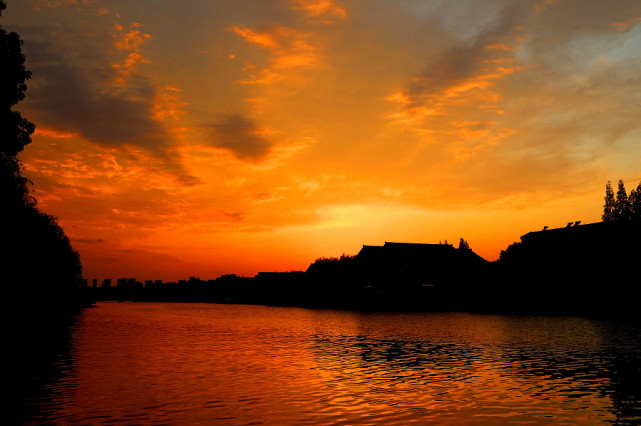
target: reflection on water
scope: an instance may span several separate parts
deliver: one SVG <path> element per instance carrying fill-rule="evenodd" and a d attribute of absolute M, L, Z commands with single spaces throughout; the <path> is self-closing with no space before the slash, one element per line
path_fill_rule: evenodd
<path fill-rule="evenodd" d="M 231 305 L 103 303 L 83 313 L 72 330 L 72 343 L 62 377 L 44 385 L 45 397 L 26 398 L 32 416 L 27 423 L 99 424 L 106 423 L 133 424 L 149 423 L 172 424 L 379 424 L 387 423 L 484 424 L 528 423 L 571 424 L 638 424 L 641 420 L 641 344 L 638 324 L 567 317 L 520 317 L 489 315 L 413 313 L 409 314 L 379 314 Z"/>

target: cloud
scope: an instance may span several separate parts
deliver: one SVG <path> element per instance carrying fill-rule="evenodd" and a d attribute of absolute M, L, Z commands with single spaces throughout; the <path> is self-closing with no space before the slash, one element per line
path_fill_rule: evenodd
<path fill-rule="evenodd" d="M 303 10 L 311 17 L 317 17 L 325 15 L 333 15 L 344 19 L 347 15 L 347 12 L 342 8 L 336 5 L 335 0 L 292 0 L 293 6 L 296 9 Z"/>
<path fill-rule="evenodd" d="M 415 184 L 419 195 L 422 190 L 420 182 L 430 183 L 431 189 L 415 199 L 433 207 L 454 208 L 503 202 L 513 206 L 528 206 L 528 199 L 545 202 L 580 193 L 576 188 L 588 188 L 614 145 L 624 152 L 631 152 L 628 141 L 639 132 L 638 120 L 631 118 L 638 111 L 638 91 L 629 89 L 638 87 L 638 52 L 631 47 L 641 34 L 641 25 L 621 31 L 614 23 L 623 21 L 610 11 L 596 21 L 594 11 L 585 12 L 578 2 L 549 2 L 547 9 L 523 7 L 503 9 L 479 31 L 432 57 L 429 66 L 406 82 L 403 90 L 390 94 L 386 99 L 397 104 L 397 109 L 387 116 L 405 140 L 414 139 L 414 151 L 407 154 L 402 163 L 410 170 L 423 170 L 406 178 Z"/>
<path fill-rule="evenodd" d="M 132 23 L 128 32 L 122 25 L 116 24 L 114 28 L 116 32 L 114 42 L 114 47 L 118 50 L 128 54 L 122 64 L 115 64 L 111 66 L 118 71 L 121 76 L 116 81 L 121 84 L 125 84 L 127 77 L 136 72 L 136 68 L 139 64 L 150 63 L 142 54 L 141 49 L 143 44 L 153 37 L 149 34 L 143 33 L 140 29 L 142 25 L 138 23 Z"/>
<path fill-rule="evenodd" d="M 46 129 L 45 136 L 58 135 L 74 135 L 107 148 L 119 148 L 130 147 L 141 148 L 155 156 L 167 171 L 175 176 L 182 185 L 192 185 L 198 182 L 197 178 L 189 175 L 181 164 L 180 158 L 174 153 L 175 135 L 165 121 L 169 119 L 179 120 L 184 104 L 178 99 L 179 90 L 172 87 L 161 87 L 155 84 L 152 77 L 138 72 L 137 65 L 147 62 L 140 53 L 142 43 L 150 38 L 139 30 L 140 24 L 132 24 L 130 31 L 116 27 L 115 52 L 96 39 L 76 40 L 72 43 L 65 42 L 72 35 L 55 33 L 56 29 L 52 27 L 45 27 L 30 33 L 26 50 L 30 68 L 34 74 L 29 86 L 28 104 L 30 117 L 37 125 Z M 117 55 L 126 54 L 124 62 L 118 63 Z"/>
<path fill-rule="evenodd" d="M 271 51 L 269 67 L 261 69 L 259 73 L 248 79 L 236 81 L 242 84 L 270 84 L 282 80 L 287 77 L 286 71 L 290 70 L 310 68 L 321 61 L 321 57 L 316 46 L 308 42 L 312 35 L 293 28 L 278 26 L 256 30 L 234 26 L 229 29 L 250 43 Z"/>
<path fill-rule="evenodd" d="M 268 154 L 275 143 L 264 136 L 262 132 L 257 127 L 254 122 L 243 116 L 239 115 L 227 115 L 218 122 L 209 126 L 208 132 L 211 141 L 214 146 L 228 150 L 234 154 L 238 159 L 249 159 L 256 160 Z"/>
<path fill-rule="evenodd" d="M 118 93 L 107 90 L 98 83 L 109 79 L 102 70 L 83 70 L 68 64 L 57 63 L 33 67 L 34 73 L 43 74 L 33 91 L 33 103 L 38 110 L 38 119 L 62 129 L 79 133 L 82 137 L 102 145 L 108 146 L 128 144 L 143 147 L 152 151 L 160 151 L 168 145 L 170 141 L 168 133 L 159 122 L 152 119 L 151 114 L 155 89 L 146 79 L 140 79 L 138 87 Z"/>
<path fill-rule="evenodd" d="M 524 28 L 518 24 L 517 13 L 513 8 L 504 11 L 499 20 L 491 28 L 480 32 L 473 40 L 454 47 L 441 54 L 438 59 L 423 72 L 413 78 L 406 91 L 401 94 L 392 95 L 389 100 L 400 100 L 408 110 L 425 115 L 432 115 L 444 107 L 449 100 L 469 96 L 476 91 L 491 89 L 496 80 L 506 77 L 519 69 L 516 63 L 515 53 L 525 39 Z M 483 100 L 492 101 L 492 95 L 484 92 Z"/>

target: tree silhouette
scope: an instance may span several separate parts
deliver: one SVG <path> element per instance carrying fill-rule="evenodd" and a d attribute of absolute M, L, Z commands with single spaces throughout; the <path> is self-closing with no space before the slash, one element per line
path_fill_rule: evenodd
<path fill-rule="evenodd" d="M 617 193 L 616 194 L 616 199 L 614 207 L 614 218 L 618 220 L 629 220 L 631 217 L 631 213 L 630 204 L 624 184 L 622 180 L 619 180 Z"/>
<path fill-rule="evenodd" d="M 629 201 L 632 219 L 637 222 L 641 222 L 641 181 L 635 190 L 634 188 L 630 194 Z"/>
<path fill-rule="evenodd" d="M 462 238 L 460 238 L 458 249 L 461 250 L 470 250 L 470 247 L 467 241 Z"/>
<path fill-rule="evenodd" d="M 30 136 L 35 130 L 34 124 L 23 118 L 20 113 L 10 109 L 25 97 L 26 86 L 25 81 L 30 78 L 31 74 L 24 66 L 25 58 L 21 51 L 22 42 L 16 32 L 8 33 L 0 27 L 0 90 L 0 192 L 7 202 L 8 209 L 17 202 L 31 204 L 35 201 L 29 196 L 28 181 L 20 175 L 20 164 L 17 156 L 31 140 Z M 0 0 L 0 15 L 6 7 L 4 1 Z"/>
<path fill-rule="evenodd" d="M 8 32 L 0 27 L 0 194 L 2 202 L 0 210 L 0 223 L 3 228 L 1 243 L 4 253 L 0 258 L 0 266 L 6 286 L 3 290 L 11 295 L 14 301 L 37 305 L 42 310 L 44 305 L 71 306 L 78 303 L 77 289 L 82 276 L 82 266 L 77 252 L 73 250 L 67 237 L 54 216 L 43 213 L 37 207 L 36 200 L 30 193 L 29 182 L 21 173 L 22 167 L 18 155 L 30 141 L 36 126 L 11 108 L 25 98 L 26 82 L 32 75 L 25 67 L 25 57 L 21 50 L 22 40 L 15 32 Z M 6 7 L 4 1 L 0 0 L 0 14 Z"/>
<path fill-rule="evenodd" d="M 605 222 L 614 220 L 614 216 L 615 202 L 614 193 L 610 181 L 608 181 L 606 185 L 606 194 L 604 198 L 605 202 L 604 201 L 602 220 Z"/>

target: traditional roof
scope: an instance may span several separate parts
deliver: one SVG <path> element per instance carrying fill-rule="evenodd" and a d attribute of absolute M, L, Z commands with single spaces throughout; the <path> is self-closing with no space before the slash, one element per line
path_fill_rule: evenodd
<path fill-rule="evenodd" d="M 429 244 L 407 243 L 386 242 L 383 246 L 364 246 L 356 257 L 357 262 L 362 265 L 367 264 L 378 267 L 410 270 L 431 269 L 445 269 L 458 266 L 478 265 L 488 262 L 470 250 L 459 250 L 448 244 Z"/>

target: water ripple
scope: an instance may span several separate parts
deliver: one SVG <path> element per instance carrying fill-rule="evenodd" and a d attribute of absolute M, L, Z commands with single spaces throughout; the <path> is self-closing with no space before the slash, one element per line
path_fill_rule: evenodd
<path fill-rule="evenodd" d="M 74 328 L 72 349 L 60 359 L 61 377 L 46 385 L 45 394 L 26 401 L 31 410 L 26 424 L 56 423 L 69 424 L 219 424 L 242 425 L 283 424 L 508 424 L 637 424 L 641 418 L 641 345 L 638 325 L 567 317 L 519 317 L 458 314 L 377 314 L 229 305 L 102 303 L 98 308 L 86 311 Z"/>

